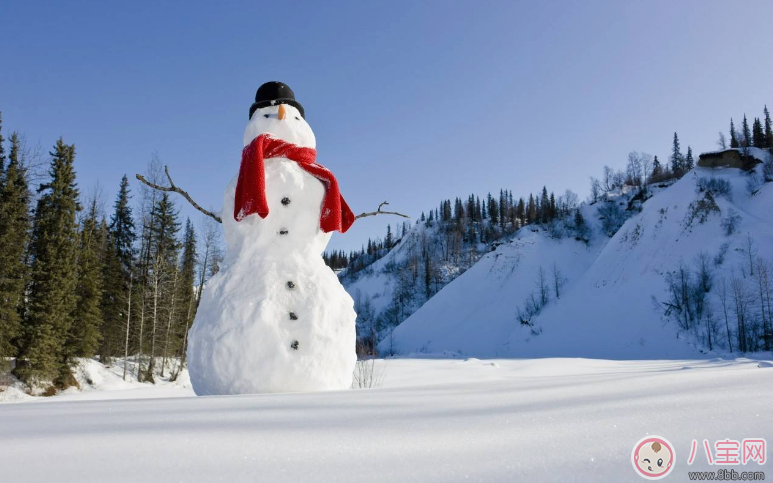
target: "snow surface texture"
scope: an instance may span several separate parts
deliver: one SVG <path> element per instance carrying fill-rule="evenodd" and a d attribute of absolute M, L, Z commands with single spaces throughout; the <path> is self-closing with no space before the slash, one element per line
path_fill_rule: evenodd
<path fill-rule="evenodd" d="M 25 385 L 12 376 L 6 375 L 12 384 L 4 388 L 0 383 L 0 403 L 36 401 L 65 401 L 173 397 L 191 396 L 193 394 L 187 369 L 183 369 L 175 381 L 170 381 L 170 373 L 179 366 L 179 359 L 167 359 L 167 369 L 165 378 L 156 373 L 154 383 L 137 381 L 137 372 L 136 359 L 128 360 L 126 380 L 123 379 L 124 360 L 119 358 L 114 359 L 112 364 L 106 366 L 93 359 L 83 358 L 77 360 L 73 373 L 81 388 L 70 387 L 49 398 L 28 395 Z M 156 367 L 160 367 L 163 361 L 161 357 L 156 359 Z"/>
<path fill-rule="evenodd" d="M 726 251 L 725 262 L 714 270 L 715 279 L 730 279 L 744 259 L 743 248 L 748 234 L 752 237 L 759 256 L 770 261 L 773 256 L 773 183 L 764 184 L 753 197 L 747 190 L 748 175 L 737 169 L 696 168 L 674 184 L 658 192 L 643 204 L 642 211 L 629 218 L 611 239 L 601 232 L 596 209 L 602 202 L 582 208 L 585 219 L 594 226 L 589 246 L 573 239 L 552 240 L 544 230 L 521 229 L 512 242 L 500 246 L 444 288 L 394 330 L 378 347 L 383 354 L 440 353 L 446 351 L 477 357 L 584 357 L 626 359 L 688 358 L 703 356 L 693 336 L 680 330 L 674 322 L 664 318 L 662 302 L 667 300 L 665 274 L 678 268 L 680 261 L 690 266 L 699 252 L 706 252 L 711 258 Z M 727 180 L 732 188 L 730 195 L 715 196 L 721 213 L 710 214 L 705 223 L 690 219 L 691 203 L 703 197 L 695 188 L 700 177 Z M 539 267 L 544 269 L 552 300 L 532 321 L 533 327 L 520 324 L 517 309 L 534 290 Z M 732 210 L 742 217 L 734 235 L 726 236 L 720 222 Z M 555 300 L 552 285 L 552 270 L 555 265 L 563 274 L 564 283 L 560 299 Z M 709 300 L 716 305 L 715 294 L 709 293 Z"/>
<path fill-rule="evenodd" d="M 227 397 L 61 402 L 61 395 L 38 403 L 0 404 L 0 480 L 11 482 L 245 482 L 445 482 L 468 481 L 503 482 L 642 482 L 629 461 L 634 444 L 644 436 L 656 434 L 669 439 L 676 451 L 675 471 L 664 481 L 687 481 L 687 471 L 712 471 L 701 451 L 692 466 L 686 464 L 692 438 L 715 440 L 768 437 L 773 433 L 773 367 L 764 361 L 735 360 L 611 361 L 580 359 L 494 360 L 387 359 L 382 388 L 305 394 L 268 394 Z M 739 471 L 767 471 L 769 464 L 735 468 Z M 179 388 L 178 394 L 192 396 L 190 389 Z"/>
<path fill-rule="evenodd" d="M 194 390 L 200 395 L 317 391 L 350 388 L 355 361 L 355 314 L 352 300 L 321 256 L 331 236 L 319 229 L 320 210 L 325 191 L 323 184 L 292 161 L 283 157 L 267 159 L 265 163 L 266 195 L 270 212 L 265 220 L 254 214 L 237 223 L 233 218 L 236 179 L 227 187 L 222 214 L 227 249 L 226 260 L 220 272 L 209 281 L 189 335 L 188 365 Z M 269 133 L 300 146 L 315 148 L 315 140 L 311 129 L 293 106 L 285 106 L 288 115 L 284 121 L 277 118 L 277 105 L 256 110 L 245 132 L 245 146 L 260 134 Z"/>

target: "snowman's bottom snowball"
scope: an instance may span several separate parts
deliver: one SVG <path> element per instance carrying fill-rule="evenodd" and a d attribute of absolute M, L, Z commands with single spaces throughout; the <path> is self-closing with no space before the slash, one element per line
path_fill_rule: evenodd
<path fill-rule="evenodd" d="M 317 255 L 318 260 L 301 259 L 253 264 L 236 262 L 213 277 L 202 295 L 202 300 L 189 335 L 188 363 L 192 386 L 197 395 L 247 394 L 273 392 L 305 392 L 344 389 L 350 388 L 356 359 L 355 344 L 355 314 L 352 300 L 335 275 Z"/>

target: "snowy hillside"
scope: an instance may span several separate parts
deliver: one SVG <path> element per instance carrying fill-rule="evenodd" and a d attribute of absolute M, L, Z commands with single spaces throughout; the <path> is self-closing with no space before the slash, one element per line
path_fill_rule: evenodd
<path fill-rule="evenodd" d="M 380 350 L 397 354 L 451 352 L 484 357 L 596 357 L 617 359 L 693 357 L 706 350 L 710 330 L 713 350 L 727 350 L 729 341 L 738 350 L 736 316 L 731 310 L 727 323 L 719 300 L 722 281 L 726 289 L 736 281 L 746 287 L 747 323 L 761 333 L 759 317 L 755 318 L 754 279 L 750 263 L 757 263 L 757 258 L 773 262 L 773 183 L 754 186 L 748 174 L 736 169 L 695 169 L 673 184 L 656 192 L 611 238 L 601 233 L 598 209 L 605 201 L 582 209 L 592 228 L 589 245 L 570 238 L 554 240 L 544 231 L 520 230 L 514 240 L 482 258 L 476 265 L 452 282 L 395 329 L 390 340 L 381 341 Z M 667 280 L 682 267 L 692 268 L 701 258 L 713 283 L 701 302 L 699 315 L 685 308 L 683 324 L 675 309 L 666 314 L 670 295 Z M 548 300 L 541 312 L 525 322 L 521 316 L 530 294 L 540 291 L 540 268 L 548 291 Z M 747 345 L 747 350 L 760 350 L 759 337 Z M 559 279 L 559 298 L 554 291 L 555 279 Z"/>
<path fill-rule="evenodd" d="M 497 240 L 482 242 L 478 239 L 464 240 L 455 233 L 449 231 L 448 225 L 432 221 L 415 223 L 385 255 L 354 275 L 345 270 L 340 276 L 342 283 L 355 302 L 355 309 L 358 316 L 357 322 L 359 336 L 375 332 L 378 339 L 387 337 L 392 328 L 404 320 L 446 285 L 474 264 Z M 430 252 L 438 255 L 429 266 L 425 263 Z M 449 248 L 451 243 L 457 243 L 456 253 L 452 255 Z M 488 229 L 489 222 L 485 220 L 478 225 Z M 449 242 L 446 238 L 457 235 L 457 240 Z M 431 277 L 427 281 L 426 270 L 431 271 Z"/>

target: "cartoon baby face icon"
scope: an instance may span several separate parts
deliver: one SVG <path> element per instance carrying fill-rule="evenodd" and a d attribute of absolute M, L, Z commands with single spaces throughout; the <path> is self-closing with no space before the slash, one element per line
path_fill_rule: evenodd
<path fill-rule="evenodd" d="M 643 478 L 651 480 L 661 479 L 670 473 L 673 469 L 675 458 L 673 447 L 666 439 L 659 436 L 649 436 L 640 440 L 634 447 L 632 454 L 632 463 L 634 468 Z"/>

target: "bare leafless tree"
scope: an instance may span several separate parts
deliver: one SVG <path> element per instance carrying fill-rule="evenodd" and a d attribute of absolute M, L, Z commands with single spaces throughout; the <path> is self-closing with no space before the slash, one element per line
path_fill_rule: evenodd
<path fill-rule="evenodd" d="M 20 161 L 25 173 L 25 177 L 30 187 L 34 187 L 38 186 L 43 182 L 48 179 L 49 175 L 48 171 L 49 163 L 46 157 L 46 151 L 40 143 L 33 145 L 29 142 L 25 135 L 19 135 L 20 145 Z M 37 190 L 33 188 L 31 192 L 36 194 Z"/>
<path fill-rule="evenodd" d="M 641 158 L 638 152 L 633 151 L 629 153 L 626 167 L 627 183 L 633 186 L 642 186 L 643 168 Z"/>
<path fill-rule="evenodd" d="M 201 250 L 199 250 L 198 265 L 198 285 L 195 292 L 195 298 L 191 298 L 187 312 L 185 331 L 182 338 L 182 342 L 180 350 L 180 363 L 171 379 L 176 379 L 178 375 L 182 370 L 186 362 L 187 340 L 187 335 L 193 320 L 193 315 L 197 310 L 201 300 L 205 286 L 206 280 L 216 274 L 219 268 L 219 263 L 222 257 L 220 248 L 221 240 L 221 234 L 220 226 L 209 218 L 203 218 L 201 224 Z"/>
<path fill-rule="evenodd" d="M 770 265 L 765 259 L 758 257 L 756 263 L 755 280 L 757 284 L 760 303 L 760 311 L 762 322 L 763 335 L 765 350 L 767 351 L 771 350 L 771 340 L 773 337 L 773 330 L 769 329 L 773 326 L 773 313 L 771 313 L 771 270 Z"/>
<path fill-rule="evenodd" d="M 127 311 L 126 322 L 124 327 L 125 331 L 124 346 L 123 376 L 123 380 L 126 380 L 128 359 L 129 359 L 129 346 L 131 323 L 132 294 L 133 288 L 133 283 L 134 279 L 133 274 L 130 274 L 129 284 L 127 296 Z"/>
<path fill-rule="evenodd" d="M 722 150 L 726 150 L 727 148 L 727 144 L 726 137 L 724 133 L 720 131 L 718 134 L 717 146 Z"/>
<path fill-rule="evenodd" d="M 554 290 L 555 295 L 558 300 L 562 291 L 562 289 L 566 281 L 562 273 L 554 261 L 552 268 L 552 274 Z"/>
<path fill-rule="evenodd" d="M 654 157 L 647 153 L 639 153 L 642 170 L 642 185 L 645 191 L 647 190 L 647 184 L 652 174 L 653 165 L 654 161 Z"/>
<path fill-rule="evenodd" d="M 169 348 L 170 336 L 172 332 L 171 330 L 175 315 L 176 303 L 175 303 L 177 292 L 177 286 L 179 270 L 174 270 L 171 292 L 171 299 L 170 310 L 168 310 L 167 326 L 166 328 L 162 363 L 160 377 L 164 377 L 165 370 L 167 363 L 167 359 Z"/>
<path fill-rule="evenodd" d="M 139 272 L 139 298 L 138 302 L 140 308 L 138 334 L 138 350 L 136 358 L 137 379 L 141 381 L 143 377 L 142 368 L 142 363 L 146 315 L 147 291 L 152 260 L 151 256 L 152 228 L 152 211 L 157 201 L 157 190 L 149 189 L 142 185 L 141 190 L 140 219 L 141 223 L 140 236 Z M 162 178 L 161 163 L 157 153 L 153 153 L 145 176 L 152 182 L 157 182 Z"/>
<path fill-rule="evenodd" d="M 605 193 L 611 192 L 614 188 L 614 170 L 610 167 L 605 165 L 603 169 L 603 176 L 601 182 L 601 187 Z"/>
<path fill-rule="evenodd" d="M 598 178 L 592 177 L 590 179 L 591 186 L 590 193 L 590 202 L 593 203 L 597 202 L 601 196 L 602 192 L 602 188 L 601 183 Z"/>
<path fill-rule="evenodd" d="M 755 274 L 754 270 L 755 266 L 755 262 L 757 255 L 757 249 L 753 238 L 750 233 L 747 233 L 742 250 L 742 252 L 746 258 L 748 265 L 749 275 L 753 277 Z"/>
<path fill-rule="evenodd" d="M 695 263 L 697 288 L 704 293 L 710 292 L 712 288 L 713 276 L 712 262 L 708 252 L 702 251 L 695 256 Z"/>
<path fill-rule="evenodd" d="M 561 203 L 560 203 L 562 211 L 565 215 L 576 209 L 579 205 L 579 197 L 576 193 L 569 189 L 567 189 L 562 197 L 560 197 Z"/>
<path fill-rule="evenodd" d="M 549 299 L 549 287 L 547 279 L 547 276 L 543 267 L 539 267 L 535 281 L 538 293 L 540 306 L 544 307 L 548 303 Z"/>
<path fill-rule="evenodd" d="M 375 346 L 376 337 L 375 326 L 371 325 L 370 329 L 372 332 L 369 337 L 359 339 L 357 345 L 358 359 L 356 363 L 353 378 L 352 387 L 361 389 L 377 387 L 381 385 L 385 369 L 385 360 L 381 364 L 377 364 L 377 352 Z"/>
<path fill-rule="evenodd" d="M 731 294 L 733 302 L 733 307 L 737 325 L 737 335 L 739 351 L 743 352 L 747 352 L 747 328 L 749 315 L 748 311 L 749 305 L 749 294 L 748 289 L 743 279 L 734 275 L 731 281 Z"/>
<path fill-rule="evenodd" d="M 726 281 L 723 277 L 720 281 L 717 295 L 720 301 L 722 307 L 724 319 L 726 324 L 728 347 L 729 351 L 733 353 L 732 339 L 731 332 L 729 324 L 729 311 L 728 290 Z"/>

